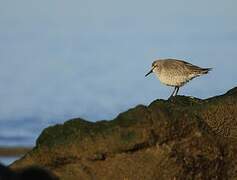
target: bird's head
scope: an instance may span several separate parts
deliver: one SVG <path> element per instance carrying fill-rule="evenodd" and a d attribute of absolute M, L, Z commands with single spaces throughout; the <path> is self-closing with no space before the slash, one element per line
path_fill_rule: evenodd
<path fill-rule="evenodd" d="M 154 69 L 158 67 L 157 61 L 154 61 L 152 64 L 151 70 L 145 75 L 145 77 L 152 73 L 153 71 L 154 73 Z"/>

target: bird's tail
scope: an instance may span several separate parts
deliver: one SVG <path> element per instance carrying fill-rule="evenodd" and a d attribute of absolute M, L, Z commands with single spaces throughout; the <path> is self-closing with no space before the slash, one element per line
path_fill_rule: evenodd
<path fill-rule="evenodd" d="M 202 74 L 206 74 L 213 69 L 211 68 L 202 68 L 200 73 Z"/>

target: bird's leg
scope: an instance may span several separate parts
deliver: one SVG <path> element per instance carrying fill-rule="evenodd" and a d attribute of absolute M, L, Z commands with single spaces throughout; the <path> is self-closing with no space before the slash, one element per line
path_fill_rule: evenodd
<path fill-rule="evenodd" d="M 177 90 L 175 94 L 174 95 L 175 97 L 178 93 L 179 89 L 178 85 L 176 88 Z"/>
<path fill-rule="evenodd" d="M 177 88 L 176 85 L 174 89 L 174 90 L 170 96 L 169 99 L 173 96 Z"/>

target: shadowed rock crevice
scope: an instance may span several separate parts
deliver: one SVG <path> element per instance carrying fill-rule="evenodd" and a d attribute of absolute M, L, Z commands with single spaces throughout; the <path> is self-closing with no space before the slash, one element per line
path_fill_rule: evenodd
<path fill-rule="evenodd" d="M 140 105 L 118 115 L 114 120 L 108 121 L 89 122 L 79 118 L 70 120 L 61 125 L 56 125 L 45 129 L 37 140 L 35 148 L 21 159 L 15 162 L 11 167 L 14 168 L 25 167 L 29 165 L 39 165 L 47 168 L 51 170 L 63 179 L 237 179 L 237 87 L 223 95 L 203 100 L 195 98 L 180 96 L 175 97 L 169 100 L 156 100 L 148 106 Z"/>

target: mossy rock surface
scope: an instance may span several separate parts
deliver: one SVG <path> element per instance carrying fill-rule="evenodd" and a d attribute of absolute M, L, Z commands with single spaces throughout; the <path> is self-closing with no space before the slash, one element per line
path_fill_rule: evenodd
<path fill-rule="evenodd" d="M 195 98 L 180 96 L 175 97 L 169 100 L 157 100 L 151 103 L 149 106 L 139 105 L 119 115 L 114 119 L 110 121 L 99 121 L 94 123 L 79 118 L 70 120 L 62 124 L 46 128 L 39 137 L 33 150 L 17 161 L 10 167 L 15 168 L 19 168 L 31 165 L 35 165 L 42 166 L 51 170 L 62 179 L 237 179 L 237 87 L 223 95 L 203 100 Z"/>

